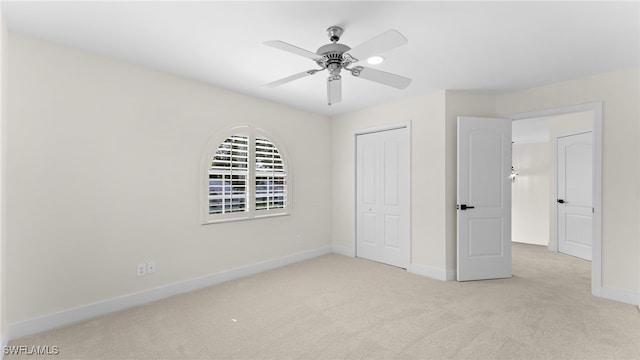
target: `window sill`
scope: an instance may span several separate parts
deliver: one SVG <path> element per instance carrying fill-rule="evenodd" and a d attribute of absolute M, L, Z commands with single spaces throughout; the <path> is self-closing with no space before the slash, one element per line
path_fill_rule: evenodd
<path fill-rule="evenodd" d="M 207 225 L 224 223 L 244 221 L 261 219 L 279 217 L 285 216 L 289 216 L 291 214 L 288 212 L 281 212 L 279 213 L 272 213 L 259 215 L 240 217 L 233 217 L 217 219 L 206 220 L 200 225 Z"/>

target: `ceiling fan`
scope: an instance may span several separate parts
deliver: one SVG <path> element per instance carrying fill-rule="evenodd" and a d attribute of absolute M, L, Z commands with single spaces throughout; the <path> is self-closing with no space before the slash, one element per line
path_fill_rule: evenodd
<path fill-rule="evenodd" d="M 331 43 L 320 47 L 315 53 L 278 40 L 266 41 L 264 44 L 308 58 L 314 61 L 320 68 L 301 72 L 264 85 L 266 87 L 272 88 L 328 69 L 327 88 L 328 105 L 340 102 L 342 98 L 341 77 L 341 70 L 349 71 L 354 76 L 372 81 L 399 89 L 404 89 L 413 81 L 406 77 L 362 66 L 350 66 L 360 61 L 407 43 L 407 39 L 396 30 L 389 30 L 353 48 L 338 42 L 344 31 L 341 27 L 331 26 L 326 31 Z"/>

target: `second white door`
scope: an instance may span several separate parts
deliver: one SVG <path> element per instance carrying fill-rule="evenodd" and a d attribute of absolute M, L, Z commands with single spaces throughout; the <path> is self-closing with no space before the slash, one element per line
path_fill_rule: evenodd
<path fill-rule="evenodd" d="M 511 120 L 507 119 L 458 117 L 457 130 L 458 134 L 457 167 L 458 182 L 457 187 L 457 280 L 460 281 L 507 278 L 512 276 L 511 248 L 511 181 L 509 177 L 511 172 Z"/>
<path fill-rule="evenodd" d="M 410 263 L 410 137 L 408 128 L 402 128 L 357 135 L 356 140 L 356 217 L 356 256 L 407 269 Z"/>
<path fill-rule="evenodd" d="M 592 259 L 592 147 L 592 132 L 586 132 L 557 138 L 557 221 L 558 251 L 588 260 Z"/>

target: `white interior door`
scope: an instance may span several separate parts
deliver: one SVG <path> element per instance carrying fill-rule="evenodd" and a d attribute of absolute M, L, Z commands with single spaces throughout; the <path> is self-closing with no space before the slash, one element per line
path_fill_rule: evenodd
<path fill-rule="evenodd" d="M 356 191 L 357 195 L 356 204 L 357 221 L 356 230 L 356 256 L 400 267 L 406 269 L 410 263 L 410 140 L 409 129 L 405 127 L 396 129 L 357 135 L 356 141 L 357 149 L 356 168 Z"/>
<path fill-rule="evenodd" d="M 592 259 L 592 132 L 586 132 L 557 138 L 557 209 L 558 251 L 588 260 Z"/>
<path fill-rule="evenodd" d="M 511 120 L 503 119 L 458 117 L 458 141 L 457 228 L 457 281 L 463 281 L 511 277 L 511 182 L 509 177 L 511 170 Z"/>

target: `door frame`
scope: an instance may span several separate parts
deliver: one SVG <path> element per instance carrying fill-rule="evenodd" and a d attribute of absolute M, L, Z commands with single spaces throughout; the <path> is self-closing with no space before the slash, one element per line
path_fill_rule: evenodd
<path fill-rule="evenodd" d="M 591 284 L 591 291 L 593 295 L 602 297 L 602 186 L 602 149 L 603 105 L 602 101 L 582 104 L 515 114 L 505 116 L 514 121 L 538 117 L 555 116 L 573 113 L 591 111 L 592 115 L 593 154 L 592 160 L 593 164 L 592 181 L 593 186 L 592 193 L 593 218 L 592 239 Z"/>
<path fill-rule="evenodd" d="M 353 223 L 352 250 L 351 254 L 357 258 L 357 165 L 357 136 L 363 135 L 406 128 L 409 145 L 409 198 L 408 208 L 409 216 L 409 227 L 408 231 L 409 237 L 407 267 L 407 272 L 411 268 L 412 250 L 412 152 L 412 130 L 411 121 L 409 121 L 386 124 L 380 126 L 356 130 L 353 133 L 353 181 L 353 186 L 352 190 L 353 198 Z"/>

